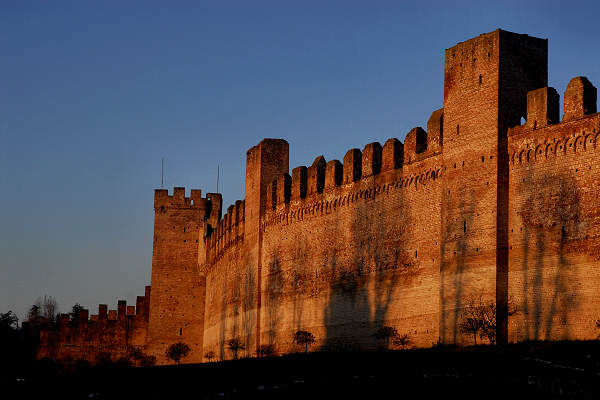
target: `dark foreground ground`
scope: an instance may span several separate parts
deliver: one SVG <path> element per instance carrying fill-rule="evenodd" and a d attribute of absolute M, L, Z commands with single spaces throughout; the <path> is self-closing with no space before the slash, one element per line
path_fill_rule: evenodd
<path fill-rule="evenodd" d="M 229 399 L 251 398 L 274 399 L 313 399 L 317 398 L 338 399 L 410 398 L 479 399 L 538 399 L 600 399 L 600 341 L 582 342 L 528 342 L 499 347 L 484 346 L 465 348 L 440 347 L 431 349 L 364 353 L 312 353 L 260 359 L 248 359 L 206 364 L 142 368 L 124 368 L 116 366 L 106 366 L 102 368 L 56 364 L 47 360 L 39 361 L 25 372 L 3 372 L 0 398 L 129 399 Z"/>

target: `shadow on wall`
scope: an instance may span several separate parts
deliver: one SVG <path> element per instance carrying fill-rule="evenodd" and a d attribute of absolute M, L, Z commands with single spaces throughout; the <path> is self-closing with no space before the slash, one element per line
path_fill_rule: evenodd
<path fill-rule="evenodd" d="M 522 300 L 519 305 L 522 315 L 519 319 L 520 326 L 517 326 L 519 340 L 528 339 L 564 339 L 571 338 L 570 326 L 572 322 L 570 313 L 578 307 L 577 288 L 579 287 L 577 265 L 569 262 L 568 254 L 573 252 L 576 243 L 587 230 L 581 220 L 580 200 L 575 180 L 571 174 L 567 172 L 548 177 L 534 177 L 530 168 L 525 182 L 520 182 L 521 192 L 528 194 L 518 212 L 523 225 L 519 228 L 520 244 L 523 249 L 523 258 L 521 267 L 522 291 Z"/>
<path fill-rule="evenodd" d="M 277 253 L 272 256 L 271 262 L 268 265 L 266 285 L 266 299 L 265 306 L 267 321 L 267 325 L 269 333 L 268 341 L 268 345 L 276 345 L 276 332 L 280 319 L 280 311 L 279 306 L 283 293 L 285 284 L 283 274 L 281 263 L 279 259 L 279 255 Z"/>
<path fill-rule="evenodd" d="M 405 238 L 412 227 L 408 215 L 392 216 L 401 220 L 401 224 L 386 223 L 390 209 L 383 201 L 393 202 L 397 214 L 403 209 L 404 189 L 375 198 L 361 198 L 337 211 L 333 210 L 319 223 L 321 231 L 319 236 L 320 244 L 309 243 L 305 236 L 294 237 L 295 252 L 287 270 L 283 269 L 279 248 L 270 258 L 266 283 L 265 308 L 269 333 L 269 344 L 277 345 L 276 340 L 288 340 L 277 336 L 286 303 L 291 306 L 293 330 L 311 330 L 311 326 L 307 326 L 315 310 L 308 315 L 307 304 L 313 301 L 324 305 L 322 310 L 323 320 L 317 323 L 323 327 L 325 334 L 316 335 L 322 350 L 344 350 L 374 347 L 376 330 L 385 325 L 398 326 L 398 321 L 386 321 L 392 300 L 393 290 L 410 281 L 417 271 L 416 260 L 405 248 L 411 245 Z M 320 260 L 315 265 L 311 260 Z"/>
<path fill-rule="evenodd" d="M 459 342 L 459 326 L 463 309 L 470 296 L 475 296 L 482 293 L 473 291 L 473 288 L 465 287 L 468 283 L 464 278 L 467 272 L 467 262 L 468 252 L 474 250 L 476 254 L 481 249 L 475 248 L 470 248 L 469 235 L 466 228 L 472 228 L 474 212 L 477 208 L 475 195 L 472 190 L 464 187 L 453 192 L 461 194 L 458 209 L 463 210 L 463 214 L 452 221 L 444 221 L 441 242 L 441 255 L 442 259 L 440 271 L 440 338 L 443 343 L 452 344 Z M 443 198 L 445 203 L 449 203 L 452 199 L 449 194 Z M 446 255 L 450 257 L 451 262 L 446 261 Z M 466 196 L 469 200 L 465 201 Z"/>
<path fill-rule="evenodd" d="M 393 290 L 405 285 L 417 272 L 417 254 L 410 255 L 406 247 L 413 245 L 407 238 L 413 228 L 409 215 L 390 215 L 390 210 L 404 210 L 405 191 L 401 190 L 387 196 L 381 196 L 374 199 L 360 199 L 351 207 L 351 227 L 341 225 L 336 213 L 336 219 L 330 226 L 333 243 L 324 251 L 322 268 L 328 279 L 328 302 L 323 314 L 323 322 L 326 332 L 322 348 L 326 350 L 351 350 L 359 348 L 372 348 L 376 342 L 374 336 L 378 329 L 386 325 L 396 326 L 400 330 L 409 333 L 409 327 L 402 327 L 400 321 L 389 318 L 388 312 L 392 303 Z M 399 225 L 389 222 L 394 219 L 402 221 Z M 386 206 L 385 201 L 392 202 L 395 207 Z"/>
<path fill-rule="evenodd" d="M 218 355 L 221 360 L 225 360 L 232 357 L 232 352 L 227 346 L 227 342 L 232 339 L 238 339 L 245 346 L 239 356 L 252 354 L 253 349 L 251 345 L 256 325 L 255 311 L 256 303 L 256 277 L 250 261 L 244 259 L 243 265 L 245 265 L 244 270 L 236 273 L 231 281 L 223 280 L 221 302 L 220 335 L 218 345 Z M 227 315 L 229 309 L 232 315 Z"/>

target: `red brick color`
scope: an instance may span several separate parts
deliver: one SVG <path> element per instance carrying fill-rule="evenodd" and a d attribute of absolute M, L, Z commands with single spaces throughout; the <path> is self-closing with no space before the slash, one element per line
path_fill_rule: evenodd
<path fill-rule="evenodd" d="M 371 349 L 381 346 L 374 333 L 385 324 L 409 335 L 413 346 L 428 347 L 437 342 L 463 344 L 472 340 L 458 329 L 467 300 L 478 296 L 497 304 L 497 334 L 499 342 L 533 339 L 589 339 L 597 337 L 594 321 L 600 317 L 600 217 L 598 175 L 600 171 L 600 114 L 596 114 L 596 88 L 584 77 L 573 78 L 565 93 L 563 122 L 559 121 L 559 94 L 547 85 L 547 40 L 498 30 L 455 45 L 445 52 L 444 107 L 431 113 L 426 131 L 420 126 L 409 131 L 403 144 L 395 138 L 348 151 L 341 161 L 316 157 L 312 165 L 290 169 L 288 143 L 280 139 L 265 139 L 247 152 L 246 199 L 231 205 L 221 219 L 221 196 L 213 193 L 204 198 L 194 189 L 187 198 L 183 188 L 156 191 L 152 289 L 138 304 L 135 315 L 121 302 L 114 321 L 102 306 L 98 318 L 83 321 L 75 334 L 65 326 L 54 338 L 55 348 L 85 348 L 92 343 L 141 344 L 163 364 L 165 347 L 180 340 L 191 346 L 193 352 L 183 362 L 201 362 L 206 351 L 214 351 L 219 359 L 233 358 L 225 342 L 236 337 L 246 345 L 242 353 L 251 357 L 260 344 L 272 344 L 279 354 L 300 350 L 292 341 L 295 330 L 311 330 L 317 340 L 312 349 Z M 50 354 L 46 331 L 41 354 Z M 518 311 L 509 317 L 508 306 Z"/>

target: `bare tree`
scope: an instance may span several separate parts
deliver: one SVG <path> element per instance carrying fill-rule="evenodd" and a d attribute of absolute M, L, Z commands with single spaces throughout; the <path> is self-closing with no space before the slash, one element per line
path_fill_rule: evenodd
<path fill-rule="evenodd" d="M 302 330 L 299 330 L 294 333 L 294 337 L 293 339 L 294 343 L 305 346 L 305 354 L 306 354 L 308 350 L 308 346 L 314 343 L 316 339 L 315 338 L 315 337 L 311 332 Z"/>
<path fill-rule="evenodd" d="M 45 295 L 41 304 L 42 316 L 48 320 L 48 321 L 55 322 L 58 316 L 58 312 L 59 310 L 58 305 L 56 299 L 52 296 Z"/>
<path fill-rule="evenodd" d="M 459 326 L 460 332 L 473 335 L 475 346 L 477 335 L 482 339 L 486 337 L 492 346 L 496 341 L 496 305 L 493 300 L 485 301 L 480 296 L 471 298 L 467 301 L 467 304 L 463 311 L 463 318 Z M 517 309 L 514 305 L 513 301 L 509 299 L 508 304 L 508 315 L 511 316 L 517 314 Z"/>
<path fill-rule="evenodd" d="M 187 344 L 180 342 L 178 342 L 171 345 L 167 348 L 166 353 L 167 358 L 171 359 L 178 365 L 180 365 L 180 359 L 187 357 L 191 350 Z"/>
<path fill-rule="evenodd" d="M 215 353 L 212 351 L 207 351 L 204 356 L 208 361 L 209 362 L 211 362 L 212 359 L 215 358 Z"/>
<path fill-rule="evenodd" d="M 477 345 L 477 337 L 481 332 L 482 326 L 479 319 L 474 316 L 468 316 L 473 312 L 469 311 L 464 313 L 465 315 L 459 325 L 460 331 L 465 334 L 472 334 L 474 339 L 474 344 Z"/>
<path fill-rule="evenodd" d="M 238 358 L 238 352 L 245 349 L 245 347 L 242 341 L 238 338 L 232 338 L 227 341 L 227 346 L 229 350 L 233 352 L 234 356 L 234 360 Z"/>
<path fill-rule="evenodd" d="M 392 337 L 392 343 L 397 346 L 401 346 L 403 351 L 405 348 L 405 346 L 407 346 L 411 343 L 410 336 L 407 334 L 396 334 L 396 335 Z"/>
<path fill-rule="evenodd" d="M 382 326 L 384 327 L 379 328 L 375 334 L 376 339 L 385 339 L 385 346 L 386 352 L 389 348 L 389 341 L 395 337 L 399 335 L 398 334 L 397 330 L 393 327 L 387 326 Z"/>

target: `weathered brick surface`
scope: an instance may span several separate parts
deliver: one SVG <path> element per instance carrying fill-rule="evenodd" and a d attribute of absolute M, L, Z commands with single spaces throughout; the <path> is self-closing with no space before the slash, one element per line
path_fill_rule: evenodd
<path fill-rule="evenodd" d="M 584 112 L 583 96 L 577 104 L 569 104 L 571 116 L 565 114 L 566 121 L 537 129 L 529 122 L 510 131 L 509 141 L 510 173 L 509 293 L 519 311 L 510 321 L 510 341 L 531 339 L 591 339 L 597 336 L 596 322 L 600 311 L 600 301 L 597 297 L 600 278 L 600 209 L 597 204 L 600 193 L 597 178 L 600 171 L 600 115 Z M 552 107 L 558 107 L 558 97 L 554 97 Z M 595 90 L 592 104 L 596 104 Z"/>
<path fill-rule="evenodd" d="M 573 78 L 566 91 L 563 122 L 558 121 L 558 93 L 547 85 L 547 41 L 498 30 L 456 45 L 445 52 L 444 107 L 431 113 L 426 131 L 418 126 L 408 133 L 404 144 L 394 139 L 347 151 L 342 161 L 328 161 L 319 155 L 310 166 L 299 166 L 290 171 L 288 142 L 267 138 L 247 152 L 245 199 L 230 206 L 222 219 L 220 196 L 212 193 L 204 200 L 196 190 L 187 198 L 182 188 L 176 188 L 172 197 L 163 190 L 156 191 L 152 286 L 147 325 L 135 322 L 129 342 L 141 343 L 163 363 L 166 346 L 180 340 L 192 346 L 192 354 L 185 362 L 200 362 L 205 351 L 214 351 L 220 360 L 233 357 L 225 342 L 236 337 L 245 344 L 243 354 L 252 355 L 259 344 L 272 344 L 279 353 L 299 350 L 291 341 L 295 330 L 310 330 L 317 338 L 314 349 L 377 348 L 376 330 L 385 324 L 409 335 L 414 346 L 426 347 L 440 340 L 446 343 L 470 343 L 472 337 L 461 334 L 459 327 L 467 301 L 480 297 L 497 303 L 498 341 L 534 339 L 595 338 L 600 305 L 595 295 L 600 284 L 600 207 L 596 204 L 600 194 L 596 179 L 600 169 L 600 114 L 596 114 L 596 88 L 584 77 Z M 120 304 L 115 319 L 104 307 L 87 325 L 121 344 L 124 304 Z M 508 310 L 514 306 L 518 313 L 509 317 Z M 519 127 L 521 116 L 528 121 Z"/>
<path fill-rule="evenodd" d="M 506 234 L 508 205 L 507 128 L 516 125 L 525 114 L 526 95 L 528 91 L 547 85 L 547 41 L 498 30 L 459 44 L 446 50 L 443 125 L 443 148 L 444 170 L 441 241 L 442 245 L 441 286 L 440 298 L 441 304 L 440 334 L 443 342 L 458 343 L 471 339 L 460 334 L 459 327 L 462 309 L 469 298 L 481 296 L 485 300 L 496 300 L 502 309 L 507 297 L 507 239 Z M 500 325 L 503 329 L 501 336 L 506 336 L 506 318 Z"/>
<path fill-rule="evenodd" d="M 148 322 L 150 295 L 150 289 L 148 285 L 145 296 L 137 296 L 137 307 L 127 307 L 126 301 L 120 300 L 118 309 L 113 318 L 108 317 L 106 305 L 99 305 L 99 314 L 89 316 L 89 311 L 85 308 L 80 315 L 80 320 L 77 326 L 70 325 L 68 313 L 60 316 L 58 329 L 51 328 L 43 322 L 40 334 L 40 346 L 38 358 L 48 357 L 61 360 L 70 359 L 86 359 L 94 362 L 99 353 L 110 353 L 112 359 L 115 360 L 126 355 L 129 349 L 133 346 L 143 348 L 146 343 L 146 337 Z M 130 312 L 126 313 L 127 308 Z"/>
<path fill-rule="evenodd" d="M 204 310 L 205 280 L 198 268 L 199 250 L 204 241 L 205 232 L 218 224 L 221 212 L 221 195 L 208 193 L 207 198 L 202 198 L 199 190 L 192 190 L 189 198 L 185 196 L 185 188 L 175 188 L 171 197 L 166 190 L 156 190 L 154 203 L 155 211 L 155 221 L 153 251 L 151 308 L 149 318 L 147 351 L 156 356 L 159 362 L 166 362 L 165 351 L 170 344 L 181 341 L 186 343 L 192 348 L 187 360 L 199 363 L 202 359 L 202 342 L 204 327 Z"/>
<path fill-rule="evenodd" d="M 429 158 L 418 164 L 396 169 L 327 190 L 321 194 L 277 205 L 276 211 L 268 212 L 264 222 L 261 343 L 273 344 L 279 352 L 298 351 L 292 342 L 292 334 L 299 329 L 308 329 L 316 335 L 318 348 L 327 349 L 372 348 L 382 344 L 373 337 L 379 327 L 392 324 L 401 332 L 409 333 L 417 346 L 429 346 L 438 340 L 439 241 L 441 184 L 439 158 Z"/>

